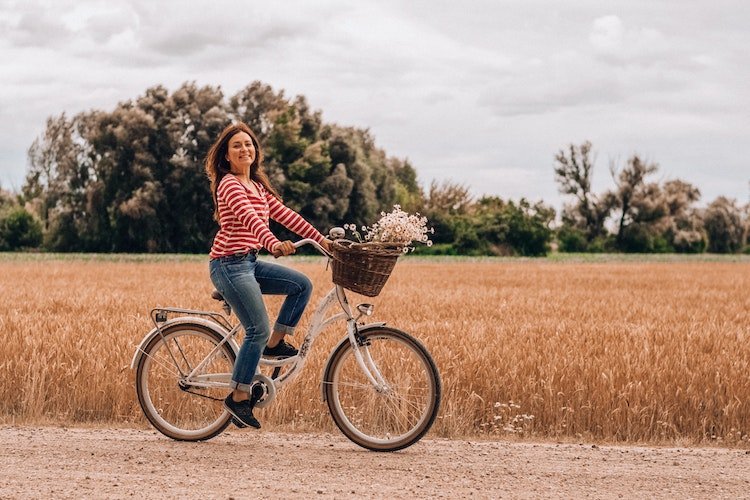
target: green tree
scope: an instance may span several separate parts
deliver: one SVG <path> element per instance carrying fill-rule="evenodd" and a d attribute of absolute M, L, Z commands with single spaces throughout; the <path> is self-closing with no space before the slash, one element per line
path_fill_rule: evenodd
<path fill-rule="evenodd" d="M 94 110 L 69 119 L 66 115 L 49 119 L 45 133 L 33 143 L 29 153 L 31 166 L 24 188 L 24 197 L 45 224 L 45 248 L 63 251 L 142 251 L 206 252 L 217 227 L 212 218 L 212 201 L 202 164 L 207 150 L 220 131 L 233 120 L 244 120 L 257 132 L 265 158 L 266 172 L 287 203 L 322 230 L 347 222 L 371 225 L 379 212 L 399 203 L 417 208 L 422 197 L 414 170 L 408 162 L 388 157 L 366 130 L 323 123 L 320 111 L 312 111 L 303 96 L 290 99 L 266 85 L 255 81 L 226 101 L 220 89 L 188 82 L 172 93 L 160 85 L 147 89 L 142 96 L 118 104 L 113 111 Z"/>
<path fill-rule="evenodd" d="M 668 218 L 664 234 L 671 247 L 677 252 L 684 253 L 699 253 L 704 251 L 707 245 L 707 238 L 700 212 L 694 205 L 699 200 L 701 195 L 699 190 L 689 183 L 679 180 L 672 180 L 665 183 L 662 190 L 668 213 Z"/>
<path fill-rule="evenodd" d="M 158 218 L 159 206 L 164 200 L 163 185 L 159 176 L 160 162 L 168 160 L 157 156 L 159 135 L 167 132 L 157 126 L 157 121 L 147 107 L 129 101 L 118 106 L 113 113 L 97 115 L 90 139 L 95 150 L 101 153 L 102 158 L 97 164 L 97 170 L 103 183 L 102 201 L 104 205 L 102 213 L 107 213 L 107 235 L 100 240 L 103 250 L 129 252 L 158 251 L 161 229 Z M 155 92 L 148 92 L 144 99 L 151 100 L 160 89 Z"/>
<path fill-rule="evenodd" d="M 534 204 L 523 198 L 517 204 L 511 200 L 506 202 L 497 197 L 482 197 L 477 202 L 472 211 L 479 240 L 487 245 L 486 253 L 501 255 L 511 254 L 525 256 L 544 256 L 549 250 L 549 244 L 553 236 L 553 232 L 550 226 L 555 216 L 555 211 L 541 202 Z"/>
<path fill-rule="evenodd" d="M 423 209 L 425 202 L 424 194 L 418 182 L 417 173 L 413 166 L 407 160 L 403 161 L 395 158 L 391 158 L 389 167 L 395 173 L 395 204 L 399 204 L 404 211 L 412 213 Z"/>
<path fill-rule="evenodd" d="M 22 194 L 30 210 L 41 219 L 46 232 L 45 247 L 49 241 L 56 242 L 51 248 L 63 250 L 89 249 L 79 236 L 95 237 L 96 232 L 89 231 L 91 217 L 95 217 L 96 211 L 89 206 L 90 197 L 89 185 L 98 178 L 93 164 L 95 156 L 86 138 L 90 122 L 87 115 L 81 113 L 70 119 L 63 113 L 58 117 L 48 119 L 44 134 L 34 141 L 29 150 L 30 167 L 22 190 Z"/>
<path fill-rule="evenodd" d="M 0 251 L 12 251 L 38 247 L 42 241 L 42 230 L 41 223 L 30 213 L 20 206 L 9 206 L 0 211 Z"/>
<path fill-rule="evenodd" d="M 625 242 L 629 227 L 636 224 L 642 226 L 647 223 L 659 218 L 663 215 L 664 211 L 658 185 L 646 184 L 645 180 L 647 176 L 658 171 L 658 165 L 645 163 L 638 155 L 634 155 L 627 161 L 627 165 L 618 172 L 614 164 L 610 168 L 611 173 L 616 182 L 616 190 L 609 198 L 614 209 L 619 213 L 618 228 L 616 235 L 616 244 L 618 248 L 623 249 L 627 246 Z"/>
<path fill-rule="evenodd" d="M 424 213 L 435 230 L 432 240 L 437 244 L 455 244 L 456 248 L 463 252 L 476 248 L 481 244 L 471 221 L 469 211 L 474 202 L 468 188 L 464 185 L 449 181 L 442 182 L 432 181 L 425 198 Z"/>
<path fill-rule="evenodd" d="M 354 223 L 358 226 L 372 224 L 381 205 L 377 197 L 377 188 L 372 176 L 373 167 L 368 162 L 367 140 L 369 139 L 364 132 L 353 128 L 332 127 L 328 149 L 332 164 L 342 164 L 346 170 L 348 178 L 352 179 L 352 184 L 347 211 L 344 215 L 344 220 Z"/>
<path fill-rule="evenodd" d="M 610 213 L 611 207 L 611 200 L 607 199 L 600 200 L 592 191 L 592 182 L 594 162 L 591 157 L 591 143 L 587 141 L 579 146 L 570 144 L 567 151 L 561 150 L 556 154 L 555 159 L 556 164 L 554 168 L 555 178 L 559 185 L 559 191 L 563 194 L 572 195 L 575 201 L 564 206 L 562 214 L 562 221 L 564 226 L 568 226 L 573 232 L 584 236 L 588 244 L 606 235 L 605 223 Z"/>
<path fill-rule="evenodd" d="M 741 208 L 737 204 L 736 200 L 720 196 L 707 207 L 703 218 L 705 229 L 708 235 L 708 251 L 718 253 L 735 253 L 742 250 L 746 238 L 745 229 Z"/>
<path fill-rule="evenodd" d="M 166 129 L 167 133 L 156 136 L 163 142 L 162 149 L 155 151 L 161 171 L 156 175 L 163 187 L 163 198 L 159 208 L 158 221 L 163 230 L 160 234 L 159 251 L 206 252 L 210 247 L 212 237 L 218 228 L 212 216 L 213 204 L 209 186 L 205 176 L 203 162 L 208 150 L 215 139 L 230 120 L 231 115 L 220 89 L 209 86 L 199 87 L 192 83 L 186 83 L 174 92 L 170 101 L 166 99 L 163 112 L 154 115 L 162 115 L 169 120 Z"/>
<path fill-rule="evenodd" d="M 612 208 L 618 215 L 617 228 L 615 243 L 616 249 L 627 252 L 641 252 L 668 251 L 669 249 L 663 234 L 663 222 L 668 213 L 668 208 L 660 187 L 657 183 L 646 183 L 646 177 L 658 171 L 658 165 L 646 163 L 638 155 L 634 155 L 627 161 L 627 165 L 618 172 L 614 166 L 609 167 L 616 184 L 616 189 L 605 197 Z"/>

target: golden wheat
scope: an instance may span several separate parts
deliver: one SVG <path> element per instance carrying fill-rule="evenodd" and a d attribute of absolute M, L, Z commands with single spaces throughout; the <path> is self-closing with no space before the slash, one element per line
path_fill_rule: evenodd
<path fill-rule="evenodd" d="M 750 264 L 743 262 L 650 262 L 569 263 L 493 260 L 470 262 L 403 260 L 376 302 L 376 318 L 415 334 L 432 353 L 443 380 L 443 403 L 432 434 L 451 437 L 484 434 L 643 442 L 685 441 L 748 444 L 750 423 Z M 211 298 L 206 262 L 184 261 L 109 262 L 53 259 L 36 262 L 21 259 L 0 262 L 2 293 L 0 297 L 0 421 L 16 423 L 51 421 L 67 424 L 81 422 L 145 423 L 135 397 L 134 374 L 129 365 L 137 344 L 151 326 L 148 314 L 152 307 L 165 306 L 219 310 Z M 334 429 L 320 394 L 320 378 L 328 353 L 343 335 L 343 329 L 331 327 L 317 340 L 303 374 L 258 416 L 270 428 L 317 430 Z M 310 309 L 331 285 L 324 261 L 287 259 L 283 262 L 308 274 L 316 285 Z M 280 298 L 268 299 L 270 311 L 278 310 Z M 299 327 L 299 338 L 305 333 L 310 310 Z"/>

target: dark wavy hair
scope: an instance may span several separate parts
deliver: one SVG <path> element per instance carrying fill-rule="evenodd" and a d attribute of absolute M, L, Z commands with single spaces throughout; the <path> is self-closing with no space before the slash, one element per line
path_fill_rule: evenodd
<path fill-rule="evenodd" d="M 255 159 L 251 165 L 249 175 L 250 179 L 261 183 L 267 191 L 280 200 L 281 198 L 277 191 L 272 187 L 269 180 L 262 167 L 263 157 L 259 142 L 256 136 L 244 122 L 237 122 L 226 126 L 209 150 L 204 163 L 205 170 L 209 179 L 214 205 L 214 219 L 219 223 L 217 192 L 219 184 L 225 175 L 231 172 L 230 165 L 227 159 L 228 145 L 232 137 L 238 133 L 245 132 L 250 136 L 256 151 Z"/>

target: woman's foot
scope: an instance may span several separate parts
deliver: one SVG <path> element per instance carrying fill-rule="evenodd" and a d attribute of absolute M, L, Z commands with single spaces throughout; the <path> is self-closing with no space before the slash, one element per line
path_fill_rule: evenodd
<path fill-rule="evenodd" d="M 277 359 L 286 358 L 298 355 L 298 350 L 293 346 L 284 340 L 280 340 L 274 347 L 268 346 L 264 347 L 263 356 L 277 358 Z"/>
<path fill-rule="evenodd" d="M 260 422 L 253 416 L 253 406 L 248 399 L 241 401 L 235 401 L 230 393 L 224 401 L 224 408 L 237 420 L 243 424 L 258 429 L 261 427 Z"/>

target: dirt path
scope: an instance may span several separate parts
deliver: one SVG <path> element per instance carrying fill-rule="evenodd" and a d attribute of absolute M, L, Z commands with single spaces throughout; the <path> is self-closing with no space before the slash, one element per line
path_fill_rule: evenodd
<path fill-rule="evenodd" d="M 239 431 L 227 432 L 207 443 L 177 443 L 150 431 L 127 429 L 40 428 L 0 426 L 2 456 L 0 470 L 0 498 L 112 498 L 311 498 L 365 497 L 370 498 L 500 498 L 547 498 L 551 497 L 590 498 L 750 498 L 750 451 L 713 448 L 657 448 L 467 441 L 427 439 L 402 452 L 381 455 L 361 449 L 339 436 Z"/>

